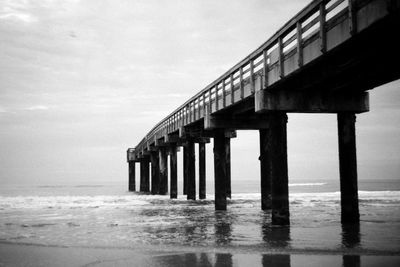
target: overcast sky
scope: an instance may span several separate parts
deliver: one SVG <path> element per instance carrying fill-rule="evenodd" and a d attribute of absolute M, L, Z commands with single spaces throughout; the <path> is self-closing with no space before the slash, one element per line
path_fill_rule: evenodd
<path fill-rule="evenodd" d="M 309 0 L 190 0 L 143 0 L 139 1 L 101 0 L 0 0 L 0 184 L 19 183 L 45 183 L 120 181 L 127 181 L 126 148 L 135 146 L 156 123 L 185 101 L 258 47 L 307 4 Z M 359 115 L 357 122 L 357 141 L 360 179 L 375 178 L 397 178 L 400 171 L 400 109 L 398 105 L 400 98 L 400 82 L 394 82 L 371 92 L 371 112 Z M 289 116 L 288 133 L 290 179 L 311 178 L 336 178 L 338 173 L 336 116 L 332 115 L 308 115 L 296 114 Z M 238 138 L 232 140 L 232 179 L 259 179 L 258 154 L 258 133 L 254 132 L 238 132 Z M 208 158 L 211 159 L 212 146 L 208 145 Z M 208 169 L 212 174 L 211 163 Z"/>

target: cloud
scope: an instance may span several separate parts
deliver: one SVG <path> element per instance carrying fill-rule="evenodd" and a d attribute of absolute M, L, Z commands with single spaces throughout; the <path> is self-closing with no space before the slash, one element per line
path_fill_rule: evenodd
<path fill-rule="evenodd" d="M 48 106 L 40 105 L 35 105 L 37 106 L 33 106 L 25 108 L 25 110 L 33 111 L 48 110 L 49 108 Z"/>
<path fill-rule="evenodd" d="M 4 20 L 8 20 L 21 21 L 26 23 L 30 23 L 38 21 L 36 20 L 38 19 L 29 14 L 25 13 L 14 12 L 10 12 L 10 13 L 0 15 L 0 19 Z"/>

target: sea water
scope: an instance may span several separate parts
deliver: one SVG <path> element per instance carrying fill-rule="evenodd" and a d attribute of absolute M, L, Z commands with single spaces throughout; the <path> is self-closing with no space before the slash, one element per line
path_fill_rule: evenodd
<path fill-rule="evenodd" d="M 206 200 L 187 201 L 185 196 L 179 195 L 178 199 L 171 200 L 168 195 L 162 196 L 131 192 L 127 192 L 127 185 L 123 183 L 59 185 L 8 185 L 0 189 L 0 243 L 31 244 L 45 246 L 98 248 L 141 248 L 194 251 L 235 251 L 239 253 L 257 252 L 264 253 L 311 253 L 381 255 L 400 255 L 400 187 L 397 180 L 384 181 L 359 181 L 359 189 L 360 225 L 341 225 L 340 220 L 340 195 L 336 181 L 304 181 L 289 184 L 291 226 L 272 226 L 270 211 L 261 211 L 259 185 L 258 181 L 233 181 L 232 199 L 228 200 L 228 211 L 215 211 L 211 184 L 207 185 L 209 189 Z"/>

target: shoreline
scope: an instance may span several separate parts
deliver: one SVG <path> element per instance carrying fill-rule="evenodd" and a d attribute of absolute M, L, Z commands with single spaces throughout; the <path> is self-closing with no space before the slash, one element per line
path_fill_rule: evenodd
<path fill-rule="evenodd" d="M 162 246 L 145 246 L 133 248 L 91 247 L 85 247 L 49 246 L 37 244 L 24 244 L 8 242 L 0 242 L 0 266 L 111 266 L 192 266 L 283 266 L 322 266 L 332 266 L 398 266 L 400 262 L 400 253 L 374 253 L 355 251 L 343 251 L 293 250 L 287 249 L 263 251 L 251 251 L 234 248 L 211 248 L 186 247 L 186 248 Z"/>
<path fill-rule="evenodd" d="M 73 246 L 64 245 L 46 244 L 22 242 L 0 241 L 0 247 L 4 245 L 15 246 L 37 247 L 44 248 L 69 249 L 87 249 L 110 250 L 126 250 L 147 252 L 154 251 L 161 253 L 165 252 L 170 253 L 182 252 L 185 253 L 228 253 L 251 254 L 262 254 L 281 255 L 285 254 L 308 255 L 348 255 L 371 256 L 396 256 L 400 257 L 400 251 L 387 251 L 355 248 L 329 249 L 304 248 L 304 249 L 286 247 L 284 248 L 268 248 L 249 245 L 249 246 L 244 245 L 236 246 L 216 246 L 214 247 L 197 245 L 187 246 L 172 244 L 132 244 L 136 246 L 89 246 L 79 245 Z"/>

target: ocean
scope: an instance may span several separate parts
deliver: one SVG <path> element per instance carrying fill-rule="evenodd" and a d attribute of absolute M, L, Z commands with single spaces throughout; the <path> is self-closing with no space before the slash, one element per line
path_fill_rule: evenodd
<path fill-rule="evenodd" d="M 127 191 L 127 183 L 48 185 L 13 185 L 3 186 L 0 190 L 0 244 L 23 245 L 60 248 L 113 249 L 135 249 L 193 253 L 197 258 L 201 259 L 200 253 L 232 253 L 236 256 L 233 266 L 240 266 L 240 255 L 252 254 L 267 255 L 295 254 L 293 257 L 311 254 L 332 256 L 339 255 L 362 255 L 366 257 L 373 256 L 374 260 L 384 257 L 396 266 L 400 266 L 400 184 L 398 180 L 359 181 L 359 200 L 361 223 L 356 225 L 341 225 L 340 220 L 340 195 L 337 181 L 303 181 L 289 184 L 291 225 L 279 227 L 271 225 L 270 212 L 261 211 L 259 185 L 257 181 L 232 181 L 232 199 L 228 201 L 228 211 L 215 211 L 212 191 L 213 185 L 208 183 L 207 200 L 188 201 L 181 193 L 174 201 L 167 196 L 151 195 Z M 366 260 L 362 266 L 375 266 L 367 264 L 375 261 Z"/>

